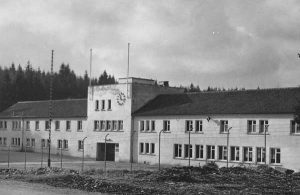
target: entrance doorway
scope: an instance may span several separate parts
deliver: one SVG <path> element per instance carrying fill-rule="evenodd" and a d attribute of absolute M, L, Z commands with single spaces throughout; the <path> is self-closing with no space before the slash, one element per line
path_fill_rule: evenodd
<path fill-rule="evenodd" d="M 115 145 L 117 144 L 113 143 L 106 143 L 106 161 L 115 161 Z M 105 160 L 104 155 L 105 157 L 105 143 L 97 143 L 97 151 L 96 160 L 99 161 L 103 161 Z"/>

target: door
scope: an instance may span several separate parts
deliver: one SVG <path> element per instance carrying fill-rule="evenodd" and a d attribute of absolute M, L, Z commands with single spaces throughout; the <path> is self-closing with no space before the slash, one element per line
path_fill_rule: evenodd
<path fill-rule="evenodd" d="M 115 161 L 115 143 L 106 143 L 106 161 Z M 105 160 L 104 155 L 105 157 L 105 143 L 97 143 L 97 151 L 96 160 L 99 161 L 103 161 Z"/>

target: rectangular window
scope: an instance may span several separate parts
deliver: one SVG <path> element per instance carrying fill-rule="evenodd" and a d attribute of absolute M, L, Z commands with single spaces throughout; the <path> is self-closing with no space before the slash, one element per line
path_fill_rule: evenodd
<path fill-rule="evenodd" d="M 280 164 L 281 162 L 281 156 L 280 152 L 281 154 L 280 148 L 271 148 L 270 151 L 270 163 L 275 164 Z"/>
<path fill-rule="evenodd" d="M 149 154 L 150 152 L 150 148 L 149 143 L 145 143 L 145 150 L 146 154 Z"/>
<path fill-rule="evenodd" d="M 107 120 L 109 121 L 106 121 L 106 130 L 111 130 L 112 126 L 111 125 L 111 121 Z"/>
<path fill-rule="evenodd" d="M 144 143 L 140 143 L 140 153 L 143 154 L 144 152 Z"/>
<path fill-rule="evenodd" d="M 99 109 L 99 100 L 96 100 L 95 103 L 95 111 L 98 111 Z"/>
<path fill-rule="evenodd" d="M 230 148 L 231 152 L 231 159 L 230 157 L 231 161 L 239 161 L 240 159 L 240 151 L 239 147 L 233 146 Z"/>
<path fill-rule="evenodd" d="M 218 149 L 218 153 L 219 155 L 218 156 L 219 160 L 227 160 L 227 146 L 219 146 Z"/>
<path fill-rule="evenodd" d="M 94 131 L 98 131 L 100 128 L 99 121 L 98 120 L 94 120 Z"/>
<path fill-rule="evenodd" d="M 269 128 L 268 120 L 260 120 L 259 133 L 266 133 L 264 132 L 268 133 L 268 126 Z"/>
<path fill-rule="evenodd" d="M 145 130 L 148 131 L 150 130 L 150 121 L 148 120 L 146 120 L 146 125 Z"/>
<path fill-rule="evenodd" d="M 202 120 L 196 120 L 195 123 L 195 132 L 203 132 Z"/>
<path fill-rule="evenodd" d="M 31 147 L 35 147 L 35 139 L 33 137 L 31 140 Z"/>
<path fill-rule="evenodd" d="M 48 121 L 45 121 L 45 129 L 47 132 L 50 128 L 50 121 L 46 120 Z"/>
<path fill-rule="evenodd" d="M 27 138 L 26 141 L 26 147 L 30 147 L 30 138 Z"/>
<path fill-rule="evenodd" d="M 2 142 L 2 137 L 0 137 L 0 145 L 4 144 Z"/>
<path fill-rule="evenodd" d="M 82 140 L 78 140 L 78 150 L 83 150 L 84 145 L 83 147 L 83 141 Z"/>
<path fill-rule="evenodd" d="M 193 121 L 191 120 L 186 120 L 186 131 L 193 131 Z"/>
<path fill-rule="evenodd" d="M 227 133 L 228 131 L 228 120 L 221 120 L 220 123 L 220 133 Z"/>
<path fill-rule="evenodd" d="M 170 131 L 170 121 L 168 120 L 164 120 L 163 123 L 163 130 L 166 131 Z"/>
<path fill-rule="evenodd" d="M 41 129 L 39 127 L 39 121 L 35 121 L 35 130 L 39 131 L 37 130 Z"/>
<path fill-rule="evenodd" d="M 192 149 L 192 145 L 185 144 L 184 147 L 184 158 L 192 158 L 193 150 Z"/>
<path fill-rule="evenodd" d="M 248 133 L 256 133 L 256 121 L 254 120 L 248 120 L 247 127 L 247 129 Z"/>
<path fill-rule="evenodd" d="M 142 121 L 144 120 L 140 121 L 139 125 L 140 127 L 140 131 L 144 131 L 145 130 L 144 125 L 144 121 Z"/>
<path fill-rule="evenodd" d="M 253 160 L 253 151 L 252 147 L 244 147 L 243 150 L 243 161 L 246 162 L 252 162 Z"/>
<path fill-rule="evenodd" d="M 29 131 L 30 129 L 30 121 L 26 121 L 26 130 Z"/>
<path fill-rule="evenodd" d="M 20 146 L 20 142 L 21 144 L 20 139 L 20 138 L 17 138 L 17 145 Z"/>
<path fill-rule="evenodd" d="M 0 129 L 3 129 L 3 121 L 0 121 Z"/>
<path fill-rule="evenodd" d="M 77 121 L 77 131 L 82 131 L 82 121 Z"/>
<path fill-rule="evenodd" d="M 182 145 L 180 144 L 174 144 L 174 157 L 177 158 L 181 158 L 182 156 Z"/>
<path fill-rule="evenodd" d="M 155 131 L 155 121 L 153 119 L 151 122 L 151 131 Z"/>
<path fill-rule="evenodd" d="M 106 121 L 102 120 L 100 122 L 100 129 L 104 131 L 106 128 Z"/>
<path fill-rule="evenodd" d="M 56 131 L 60 130 L 60 121 L 55 121 L 55 130 L 58 130 Z"/>
<path fill-rule="evenodd" d="M 58 139 L 60 140 L 57 140 L 57 145 L 58 143 L 57 147 L 58 149 L 62 149 L 62 140 Z"/>
<path fill-rule="evenodd" d="M 4 121 L 4 129 L 7 129 L 7 121 Z"/>
<path fill-rule="evenodd" d="M 154 154 L 155 152 L 155 144 L 153 143 L 151 143 L 151 154 Z"/>
<path fill-rule="evenodd" d="M 196 159 L 203 159 L 204 157 L 204 146 L 202 145 L 196 145 Z"/>
<path fill-rule="evenodd" d="M 291 120 L 290 125 L 290 130 L 291 134 L 300 134 L 300 123 L 297 123 L 293 120 Z"/>
<path fill-rule="evenodd" d="M 207 147 L 207 159 L 210 160 L 214 160 L 215 158 L 215 146 L 209 145 Z"/>
<path fill-rule="evenodd" d="M 68 140 L 63 140 L 63 147 L 64 149 L 68 149 Z"/>
<path fill-rule="evenodd" d="M 66 131 L 71 131 L 71 121 L 67 120 L 69 121 L 66 121 Z"/>
<path fill-rule="evenodd" d="M 261 147 L 257 147 L 256 150 L 256 159 L 257 163 L 264 163 L 266 159 L 266 157 L 265 148 Z"/>
<path fill-rule="evenodd" d="M 105 110 L 105 100 L 101 100 L 101 110 Z"/>
<path fill-rule="evenodd" d="M 118 130 L 123 130 L 123 122 L 124 121 L 120 120 L 118 122 Z"/>
<path fill-rule="evenodd" d="M 6 146 L 7 144 L 7 138 L 5 136 L 3 139 L 3 145 Z"/>
<path fill-rule="evenodd" d="M 45 139 L 42 139 L 41 141 L 41 145 L 44 149 L 46 146 Z"/>
<path fill-rule="evenodd" d="M 113 120 L 115 121 L 112 121 L 112 130 L 117 130 L 117 125 L 118 127 L 117 121 Z"/>
<path fill-rule="evenodd" d="M 108 110 L 111 110 L 111 100 L 108 100 Z"/>

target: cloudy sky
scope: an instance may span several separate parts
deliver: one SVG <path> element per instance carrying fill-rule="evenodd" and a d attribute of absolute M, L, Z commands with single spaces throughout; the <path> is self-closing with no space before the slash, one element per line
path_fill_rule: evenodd
<path fill-rule="evenodd" d="M 57 70 L 62 62 L 70 64 L 77 74 L 83 75 L 85 70 L 89 70 L 89 50 L 93 47 L 93 76 L 98 76 L 104 69 L 118 78 L 126 76 L 127 58 L 127 43 L 130 42 L 130 76 L 150 78 L 160 80 L 169 80 L 172 86 L 195 84 L 204 89 L 208 86 L 253 88 L 259 87 L 291 87 L 300 85 L 300 59 L 297 55 L 300 50 L 300 0 L 293 0 L 195 0 L 135 0 L 36 0 L 0 0 L 0 66 L 8 66 L 12 63 L 24 65 L 29 59 L 34 67 L 49 71 L 51 50 L 55 49 L 54 69 Z"/>

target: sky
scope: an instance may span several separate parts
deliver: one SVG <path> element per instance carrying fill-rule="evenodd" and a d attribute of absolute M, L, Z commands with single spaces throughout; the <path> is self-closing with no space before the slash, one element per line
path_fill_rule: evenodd
<path fill-rule="evenodd" d="M 294 0 L 167 0 L 161 1 L 155 0 L 44 0 L 0 0 L 0 66 L 9 67 L 13 61 L 16 65 L 20 64 L 24 67 L 29 59 L 34 68 L 39 68 L 46 71 L 50 71 L 51 50 L 54 49 L 54 70 L 57 71 L 62 63 L 68 64 L 79 75 L 83 75 L 86 70 L 89 72 L 90 49 L 93 49 L 92 76 L 97 77 L 105 70 L 117 78 L 126 77 L 127 69 L 128 43 L 130 43 L 130 76 L 154 79 L 160 81 L 169 81 L 171 86 L 186 86 L 190 84 L 199 85 L 201 89 L 211 86 L 229 88 L 235 87 L 248 89 L 257 88 L 296 87 L 300 85 L 300 59 L 298 55 L 300 51 L 300 0 Z"/>

